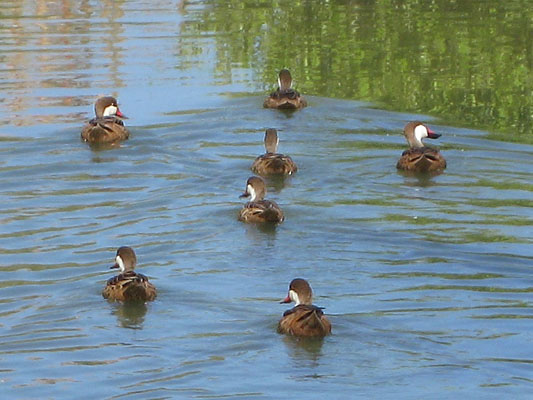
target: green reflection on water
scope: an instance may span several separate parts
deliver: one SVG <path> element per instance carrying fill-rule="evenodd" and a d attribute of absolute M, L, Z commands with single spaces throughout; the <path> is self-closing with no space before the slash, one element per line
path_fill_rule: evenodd
<path fill-rule="evenodd" d="M 238 67 L 251 68 L 257 76 L 252 80 L 263 83 L 256 89 L 265 92 L 274 88 L 279 68 L 286 67 L 291 69 L 298 89 L 304 93 L 329 97 L 368 100 L 392 110 L 438 115 L 445 123 L 483 128 L 495 132 L 494 137 L 507 140 L 533 141 L 529 133 L 533 118 L 533 77 L 531 73 L 533 51 L 533 3 L 527 0 L 483 0 L 463 1 L 437 0 L 426 2 L 412 0 L 344 1 L 311 0 L 290 2 L 250 0 L 213 0 L 201 11 L 199 23 L 185 25 L 183 33 L 197 34 L 214 33 L 217 58 L 215 67 L 217 78 L 228 83 L 232 81 L 232 69 Z"/>
<path fill-rule="evenodd" d="M 462 223 L 474 223 L 478 225 L 495 225 L 518 226 L 531 226 L 533 224 L 530 220 L 511 217 L 503 215 L 485 215 L 477 213 L 473 219 L 462 219 Z M 387 214 L 381 218 L 385 221 L 406 223 L 414 225 L 426 225 L 443 226 L 446 224 L 457 224 L 457 220 L 433 217 L 426 217 L 418 216 L 415 218 L 411 216 L 407 216 L 402 214 Z M 466 212 L 463 214 L 472 214 L 467 212 Z M 372 221 L 372 218 L 367 220 Z"/>
<path fill-rule="evenodd" d="M 533 287 L 519 288 L 496 287 L 492 286 L 476 286 L 454 285 L 422 285 L 414 287 L 398 289 L 397 291 L 418 291 L 425 290 L 423 291 L 444 290 L 473 291 L 483 292 L 502 293 L 528 293 L 533 292 Z"/>
<path fill-rule="evenodd" d="M 516 190 L 533 191 L 533 184 L 529 184 L 524 182 L 513 182 L 507 181 L 499 182 L 485 179 L 481 179 L 477 182 L 473 182 L 468 185 L 472 186 L 489 187 L 496 189 L 503 190 Z"/>
<path fill-rule="evenodd" d="M 404 277 L 424 277 L 439 278 L 453 280 L 475 280 L 490 279 L 501 278 L 505 276 L 500 274 L 484 273 L 468 274 L 446 273 L 415 272 L 408 272 L 406 273 L 383 273 L 374 275 L 377 278 L 392 278 L 394 279 Z"/>

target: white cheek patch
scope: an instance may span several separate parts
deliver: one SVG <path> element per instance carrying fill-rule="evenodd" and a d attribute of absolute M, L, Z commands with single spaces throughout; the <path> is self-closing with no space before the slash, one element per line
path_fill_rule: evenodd
<path fill-rule="evenodd" d="M 292 301 L 296 303 L 295 304 L 296 306 L 300 304 L 300 301 L 298 295 L 294 290 L 290 290 L 289 292 L 289 296 Z"/>
<path fill-rule="evenodd" d="M 251 202 L 255 201 L 256 195 L 256 193 L 254 189 L 251 185 L 247 185 L 247 191 L 250 195 L 250 200 Z"/>
<path fill-rule="evenodd" d="M 110 116 L 116 115 L 116 113 L 118 109 L 116 106 L 111 105 L 107 107 L 104 110 L 103 116 L 105 117 Z"/>
<path fill-rule="evenodd" d="M 122 274 L 125 270 L 125 266 L 123 261 L 121 257 L 117 255 L 115 260 L 118 265 L 120 269 L 120 271 Z"/>
<path fill-rule="evenodd" d="M 281 90 L 282 85 L 281 84 L 281 78 L 278 77 L 278 85 Z"/>
<path fill-rule="evenodd" d="M 416 140 L 421 143 L 422 139 L 428 137 L 428 133 L 426 127 L 423 125 L 419 125 L 415 128 L 414 132 Z"/>

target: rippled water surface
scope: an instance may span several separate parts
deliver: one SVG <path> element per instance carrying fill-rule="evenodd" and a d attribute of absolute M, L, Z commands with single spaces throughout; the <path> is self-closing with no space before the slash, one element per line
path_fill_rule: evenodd
<path fill-rule="evenodd" d="M 484 131 L 446 126 L 428 116 L 382 111 L 370 103 L 311 94 L 308 108 L 292 114 L 262 109 L 263 96 L 276 82 L 261 82 L 256 71 L 235 63 L 231 76 L 221 73 L 211 31 L 196 35 L 187 33 L 205 11 L 204 2 L 116 1 L 3 2 L 1 6 L 0 83 L 0 271 L 0 352 L 1 390 L 5 398 L 309 398 L 456 398 L 529 398 L 533 381 L 532 322 L 533 146 L 486 140 Z M 292 155 L 300 170 L 287 181 L 269 180 L 267 197 L 276 200 L 286 213 L 286 221 L 273 230 L 238 223 L 237 216 L 251 161 L 263 151 L 263 132 L 268 126 L 280 129 L 280 151 Z M 276 323 L 287 306 L 279 304 L 292 278 L 305 276 L 314 288 L 316 304 L 324 307 L 333 324 L 333 334 L 322 341 L 300 341 L 276 334 Z M 100 295 L 117 247 L 128 244 L 136 249 L 140 269 L 158 287 L 158 299 L 143 307 L 108 303 Z M 437 142 L 448 162 L 448 170 L 435 177 L 416 177 L 398 173 L 394 166 L 405 145 L 401 132 L 406 120 L 422 119 L 443 136 Z M 92 116 L 92 102 L 101 94 L 116 94 L 132 134 L 128 141 L 109 149 L 92 149 L 79 140 L 81 125 Z"/>

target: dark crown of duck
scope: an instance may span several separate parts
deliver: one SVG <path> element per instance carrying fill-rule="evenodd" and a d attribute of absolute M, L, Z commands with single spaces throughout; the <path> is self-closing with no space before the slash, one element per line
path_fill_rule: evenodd
<path fill-rule="evenodd" d="M 124 119 L 128 119 L 119 109 L 117 101 L 114 97 L 110 96 L 106 96 L 104 97 L 100 97 L 95 103 L 95 114 L 97 118 L 101 118 L 111 116 L 115 116 Z"/>
<path fill-rule="evenodd" d="M 305 305 L 312 305 L 312 290 L 309 284 L 305 279 L 299 278 L 295 278 L 290 282 L 288 295 L 281 303 L 289 303 L 293 301 L 298 305 L 302 304 Z"/>
<path fill-rule="evenodd" d="M 421 141 L 425 138 L 435 139 L 439 138 L 442 134 L 438 134 L 433 131 L 426 125 L 419 121 L 412 121 L 407 124 L 404 128 L 404 134 L 409 145 L 413 148 L 420 148 L 425 146 Z"/>
<path fill-rule="evenodd" d="M 250 197 L 250 202 L 259 201 L 263 200 L 266 195 L 266 186 L 264 181 L 261 177 L 253 176 L 247 179 L 245 192 L 239 197 Z"/>
<path fill-rule="evenodd" d="M 280 91 L 282 92 L 290 90 L 292 85 L 292 78 L 289 70 L 287 69 L 282 69 L 281 71 L 280 69 L 278 81 Z"/>

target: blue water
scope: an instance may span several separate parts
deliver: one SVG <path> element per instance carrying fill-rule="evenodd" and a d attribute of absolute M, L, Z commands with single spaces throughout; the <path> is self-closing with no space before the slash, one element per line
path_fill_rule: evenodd
<path fill-rule="evenodd" d="M 0 117 L 0 266 L 3 276 L 0 286 L 0 385 L 4 398 L 151 398 L 417 398 L 528 398 L 532 382 L 531 276 L 533 223 L 532 146 L 486 140 L 485 132 L 440 124 L 429 116 L 382 111 L 369 103 L 308 95 L 309 107 L 292 115 L 261 108 L 266 88 L 275 85 L 258 81 L 254 71 L 235 65 L 231 77 L 218 73 L 212 37 L 180 35 L 182 25 L 198 23 L 202 2 L 180 8 L 177 1 L 148 2 L 140 0 L 121 3 L 101 2 L 23 3 L 24 19 L 15 1 L 4 7 Z M 263 229 L 236 221 L 253 158 L 263 152 L 262 136 L 267 126 L 279 129 L 281 152 L 292 155 L 300 171 L 285 182 L 269 181 L 267 197 L 276 200 L 286 213 L 286 221 L 275 229 Z M 333 334 L 322 341 L 302 341 L 276 334 L 276 325 L 287 305 L 279 304 L 294 277 L 306 277 L 333 325 Z M 139 268 L 158 288 L 158 300 L 139 308 L 110 303 L 100 297 L 118 246 L 131 245 L 137 252 Z M 448 170 L 427 180 L 398 173 L 394 165 L 405 147 L 402 126 L 412 119 L 422 119 L 443 136 L 437 142 L 448 162 Z M 116 94 L 132 134 L 129 140 L 110 150 L 93 150 L 79 139 L 81 127 L 92 115 L 92 102 L 101 94 Z"/>

